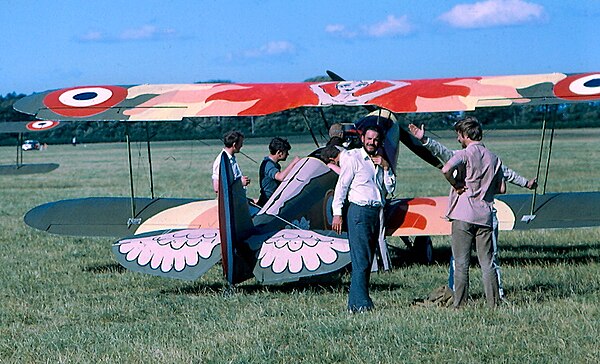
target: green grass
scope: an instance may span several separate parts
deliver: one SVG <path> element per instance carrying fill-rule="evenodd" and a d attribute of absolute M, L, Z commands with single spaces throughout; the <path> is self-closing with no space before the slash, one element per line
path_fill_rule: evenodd
<path fill-rule="evenodd" d="M 600 354 L 598 339 L 600 335 L 600 228 L 522 232 L 501 232 L 500 240 L 503 275 L 509 302 L 493 312 L 485 308 L 479 270 L 471 269 L 471 303 L 464 311 L 412 305 L 414 299 L 423 297 L 447 281 L 447 262 L 450 254 L 447 237 L 434 237 L 435 263 L 430 266 L 416 264 L 400 240 L 394 239 L 394 271 L 372 276 L 372 296 L 378 308 L 370 314 L 349 316 L 345 311 L 349 276 L 344 274 L 339 281 L 308 285 L 261 286 L 250 280 L 238 286 L 235 292 L 228 291 L 218 266 L 195 282 L 176 281 L 124 271 L 117 265 L 110 252 L 111 239 L 66 237 L 46 234 L 25 226 L 21 217 L 33 206 L 60 199 L 93 196 L 129 196 L 129 185 L 125 144 L 97 144 L 83 146 L 53 145 L 45 152 L 25 152 L 25 163 L 59 162 L 60 168 L 46 175 L 0 176 L 0 357 L 1 363 L 98 363 L 187 362 L 244 363 L 324 362 L 381 363 L 411 362 L 594 363 Z M 219 141 L 153 143 L 155 195 L 170 197 L 213 197 L 210 180 L 212 162 L 221 147 Z M 599 129 L 557 131 L 547 191 L 600 191 Z M 489 131 L 486 143 L 511 167 L 527 177 L 535 176 L 540 135 L 533 131 Z M 401 148 L 397 197 L 443 195 L 449 190 L 439 173 Z M 149 196 L 148 170 L 145 144 L 133 146 L 136 194 Z M 254 180 L 247 194 L 258 197 L 258 164 L 239 156 L 240 167 Z M 259 163 L 266 151 L 267 139 L 248 139 L 243 151 Z M 303 155 L 313 148 L 308 139 L 292 139 L 292 155 Z M 14 162 L 15 148 L 1 147 L 0 164 Z M 458 146 L 451 133 L 441 133 L 440 140 L 450 146 Z M 524 191 L 511 185 L 509 192 L 520 193 Z"/>

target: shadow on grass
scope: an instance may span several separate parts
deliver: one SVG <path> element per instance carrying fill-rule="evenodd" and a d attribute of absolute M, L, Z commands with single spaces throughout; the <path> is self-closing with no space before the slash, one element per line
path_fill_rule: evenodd
<path fill-rule="evenodd" d="M 323 276 L 304 278 L 297 282 L 293 282 L 271 285 L 263 285 L 255 283 L 251 280 L 231 287 L 223 280 L 223 284 L 215 283 L 206 284 L 198 282 L 191 285 L 170 290 L 165 290 L 161 291 L 162 294 L 205 295 L 225 295 L 238 294 L 273 293 L 291 293 L 298 292 L 316 294 L 329 294 L 338 292 L 342 292 L 346 293 L 349 287 L 348 278 L 342 280 L 343 276 L 349 274 L 349 270 L 341 270 L 343 271 Z M 401 283 L 388 283 L 384 284 L 371 282 L 370 287 L 370 291 L 388 291 L 392 290 L 405 289 L 407 286 Z"/>
<path fill-rule="evenodd" d="M 544 245 L 538 245 L 534 244 L 515 246 L 500 246 L 499 250 L 500 254 L 500 264 L 513 266 L 526 265 L 554 265 L 563 264 L 580 265 L 600 262 L 600 243 L 598 244 L 584 244 L 568 246 Z M 411 249 L 390 246 L 390 253 L 393 267 L 398 268 L 407 267 L 424 264 L 421 257 L 417 256 Z M 434 247 L 432 264 L 436 264 L 445 265 L 449 264 L 452 254 L 450 246 L 444 246 L 440 247 Z M 473 247 L 471 258 L 471 267 L 478 265 L 476 253 Z"/>
<path fill-rule="evenodd" d="M 83 272 L 85 272 L 101 274 L 110 273 L 123 273 L 127 271 L 124 267 L 117 263 L 108 263 L 110 264 L 105 264 L 93 265 L 81 268 Z"/>

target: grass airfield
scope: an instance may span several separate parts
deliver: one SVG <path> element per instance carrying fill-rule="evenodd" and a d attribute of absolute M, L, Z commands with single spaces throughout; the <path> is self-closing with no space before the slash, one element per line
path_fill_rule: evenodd
<path fill-rule="evenodd" d="M 349 274 L 342 275 L 339 280 L 303 285 L 260 286 L 251 280 L 239 285 L 233 293 L 227 289 L 219 265 L 195 282 L 172 280 L 125 271 L 113 259 L 109 245 L 117 239 L 56 236 L 27 227 L 21 218 L 29 209 L 46 202 L 78 197 L 130 195 L 126 143 L 104 144 L 50 145 L 46 151 L 24 152 L 24 163 L 61 163 L 58 169 L 47 174 L 20 176 L 0 176 L 0 296 L 0 363 L 210 363 L 250 363 L 317 362 L 332 363 L 463 362 L 474 363 L 553 362 L 596 363 L 600 352 L 600 228 L 501 232 L 499 245 L 504 287 L 509 301 L 493 312 L 485 307 L 479 269 L 475 263 L 471 270 L 471 302 L 465 310 L 417 306 L 412 303 L 446 282 L 450 250 L 448 237 L 434 237 L 434 265 L 420 265 L 399 239 L 391 239 L 394 270 L 373 275 L 371 288 L 376 310 L 368 314 L 350 315 L 345 311 Z M 222 146 L 219 140 L 152 143 L 152 157 L 155 196 L 213 198 L 210 180 L 212 162 Z M 546 191 L 600 191 L 600 129 L 556 130 Z M 540 137 L 538 130 L 486 132 L 485 143 L 510 167 L 528 178 L 536 175 Z M 448 187 L 440 173 L 401 148 L 398 164 L 397 197 L 446 195 Z M 149 196 L 148 159 L 145 143 L 132 144 L 134 186 L 137 196 Z M 270 138 L 248 138 L 242 151 L 259 163 L 266 153 Z M 258 197 L 258 164 L 242 156 L 237 157 L 243 171 L 253 179 L 247 195 Z M 305 155 L 315 147 L 308 138 L 290 138 L 293 155 Z M 16 156 L 16 147 L 0 147 L 0 164 L 13 164 Z M 451 132 L 436 132 L 439 140 L 451 147 L 459 147 Z M 526 193 L 523 189 L 509 184 L 509 193 Z"/>

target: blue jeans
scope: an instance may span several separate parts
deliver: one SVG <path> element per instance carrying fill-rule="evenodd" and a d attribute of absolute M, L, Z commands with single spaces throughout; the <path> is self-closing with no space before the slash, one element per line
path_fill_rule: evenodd
<path fill-rule="evenodd" d="M 350 202 L 347 215 L 347 221 L 350 250 L 351 263 L 352 267 L 351 280 L 348 302 L 348 309 L 354 311 L 361 309 L 370 309 L 374 306 L 369 294 L 369 283 L 371 267 L 378 242 L 380 226 L 380 219 L 379 215 L 381 207 L 360 206 Z"/>

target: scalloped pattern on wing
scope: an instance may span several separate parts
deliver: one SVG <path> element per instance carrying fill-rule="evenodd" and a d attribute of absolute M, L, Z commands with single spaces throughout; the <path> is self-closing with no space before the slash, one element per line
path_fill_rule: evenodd
<path fill-rule="evenodd" d="M 291 281 L 297 280 L 301 277 L 328 273 L 339 269 L 350 263 L 349 246 L 347 239 L 326 236 L 309 230 L 282 229 L 264 241 L 258 256 L 258 261 L 255 271 L 257 278 L 265 283 Z M 261 274 L 257 274 L 257 269 L 262 270 Z"/>
<path fill-rule="evenodd" d="M 143 234 L 123 239 L 114 244 L 113 251 L 122 265 L 128 269 L 150 274 L 174 278 L 194 280 L 199 277 L 220 260 L 220 249 L 216 248 L 220 243 L 220 239 L 218 229 L 184 229 L 173 231 L 161 231 L 150 234 Z"/>

